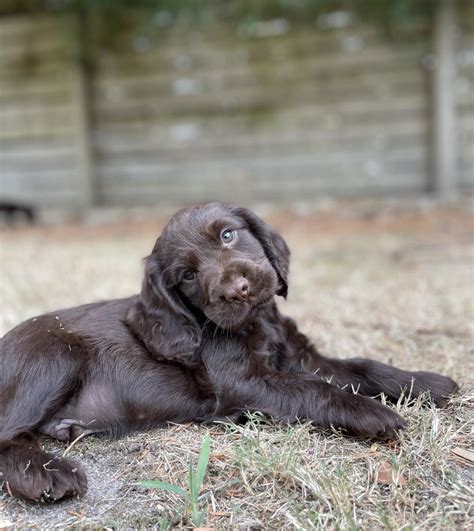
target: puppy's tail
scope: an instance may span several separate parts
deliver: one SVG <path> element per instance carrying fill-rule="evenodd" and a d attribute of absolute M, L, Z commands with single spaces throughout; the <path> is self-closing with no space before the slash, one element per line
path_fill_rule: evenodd
<path fill-rule="evenodd" d="M 87 489 L 87 479 L 84 471 L 80 465 L 72 460 L 47 453 L 41 448 L 37 439 L 30 434 L 10 441 L 0 441 L 0 484 L 6 492 L 11 495 L 34 501 L 57 501 L 85 493 Z"/>

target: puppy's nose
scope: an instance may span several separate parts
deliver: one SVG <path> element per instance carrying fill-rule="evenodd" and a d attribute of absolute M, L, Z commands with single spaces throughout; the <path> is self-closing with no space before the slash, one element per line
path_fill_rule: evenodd
<path fill-rule="evenodd" d="M 247 279 L 243 277 L 240 277 L 233 282 L 225 291 L 224 296 L 227 302 L 243 302 L 248 299 L 249 291 L 249 283 Z"/>

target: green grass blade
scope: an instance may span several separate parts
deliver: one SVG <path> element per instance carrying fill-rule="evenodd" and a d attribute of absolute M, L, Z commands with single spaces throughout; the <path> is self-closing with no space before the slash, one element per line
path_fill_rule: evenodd
<path fill-rule="evenodd" d="M 207 469 L 209 460 L 210 452 L 210 437 L 207 433 L 204 439 L 195 473 L 194 479 L 193 489 L 197 497 L 202 486 Z"/>
<path fill-rule="evenodd" d="M 199 512 L 196 507 L 196 511 L 193 512 L 192 518 L 192 522 L 195 528 L 196 527 L 201 527 L 204 521 L 205 512 Z"/>
<path fill-rule="evenodd" d="M 197 493 L 195 492 L 194 485 L 195 485 L 191 458 L 189 461 L 189 470 L 188 468 L 189 476 L 189 488 L 190 498 L 193 503 L 197 498 Z"/>
<path fill-rule="evenodd" d="M 143 481 L 139 482 L 140 485 L 151 488 L 160 489 L 170 492 L 178 494 L 182 497 L 187 498 L 187 494 L 185 490 L 178 486 L 169 483 L 156 480 L 151 480 L 149 481 Z"/>

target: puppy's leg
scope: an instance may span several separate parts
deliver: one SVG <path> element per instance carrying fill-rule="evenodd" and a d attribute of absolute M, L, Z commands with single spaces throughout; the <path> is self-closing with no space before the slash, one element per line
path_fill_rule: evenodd
<path fill-rule="evenodd" d="M 434 403 L 439 407 L 445 407 L 448 399 L 458 388 L 457 384 L 450 378 L 431 372 L 413 372 L 405 371 L 377 361 L 363 358 L 354 358 L 346 360 L 329 359 L 319 354 L 307 337 L 297 331 L 295 326 L 291 334 L 291 343 L 294 351 L 293 360 L 297 362 L 293 367 L 299 366 L 306 372 L 316 373 L 322 378 L 349 391 L 355 390 L 362 395 L 375 396 L 383 393 L 392 401 L 397 401 L 401 394 L 409 395 L 414 398 L 425 392 L 429 392 Z"/>
<path fill-rule="evenodd" d="M 305 370 L 311 369 L 330 382 L 349 391 L 354 391 L 369 396 L 375 396 L 383 393 L 390 401 L 397 401 L 402 394 L 415 398 L 428 391 L 434 403 L 439 407 L 446 407 L 448 398 L 457 391 L 457 384 L 449 378 L 432 372 L 415 372 L 405 371 L 374 360 L 359 358 L 355 358 L 347 360 L 334 360 L 318 356 L 309 364 L 305 362 Z"/>
<path fill-rule="evenodd" d="M 17 496 L 36 501 L 43 499 L 56 500 L 85 492 L 87 485 L 86 477 L 79 465 L 68 459 L 62 459 L 44 452 L 38 444 L 34 432 L 71 398 L 79 384 L 83 363 L 79 347 L 71 348 L 50 331 L 55 323 L 40 321 L 44 318 L 39 318 L 37 323 L 24 323 L 5 336 L 1 341 L 0 360 L 0 480 L 5 490 Z"/>
<path fill-rule="evenodd" d="M 70 441 L 80 436 L 107 431 L 104 429 L 100 429 L 94 426 L 93 428 L 89 425 L 78 419 L 64 418 L 56 418 L 39 427 L 39 431 L 44 434 L 61 441 Z"/>
<path fill-rule="evenodd" d="M 297 420 L 308 420 L 323 428 L 338 428 L 349 434 L 363 437 L 388 439 L 395 437 L 397 431 L 405 426 L 404 420 L 396 413 L 379 402 L 365 396 L 349 394 L 313 376 L 304 374 L 261 373 L 258 377 L 239 378 L 237 371 L 234 371 L 232 380 L 228 380 L 225 385 L 225 390 L 220 398 L 220 416 L 227 416 L 241 410 L 260 411 L 276 419 L 286 422 L 293 422 Z"/>
<path fill-rule="evenodd" d="M 241 338 L 229 338 L 222 334 L 220 338 L 214 338 L 212 347 L 203 351 L 202 358 L 215 393 L 215 408 L 212 412 L 213 417 L 218 419 L 246 411 L 260 411 L 276 419 L 291 423 L 298 419 L 310 421 L 316 425 L 325 428 L 340 428 L 347 433 L 363 437 L 391 438 L 405 425 L 404 421 L 395 411 L 368 397 L 347 393 L 311 374 L 269 367 L 266 360 L 258 357 L 243 344 Z"/>
<path fill-rule="evenodd" d="M 0 484 L 3 484 L 3 489 L 12 495 L 34 501 L 58 501 L 79 494 L 83 494 L 87 489 L 87 480 L 83 469 L 73 460 L 56 456 L 43 451 L 35 437 L 29 436 L 23 436 L 11 441 L 0 441 Z"/>

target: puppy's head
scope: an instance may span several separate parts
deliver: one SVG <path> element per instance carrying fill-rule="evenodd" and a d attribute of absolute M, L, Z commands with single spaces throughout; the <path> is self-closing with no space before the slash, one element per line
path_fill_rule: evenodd
<path fill-rule="evenodd" d="M 201 315 L 223 329 L 236 330 L 252 320 L 261 308 L 270 303 L 275 295 L 287 296 L 288 285 L 289 250 L 283 238 L 250 210 L 220 203 L 213 203 L 183 210 L 173 216 L 158 239 L 151 254 L 147 260 L 144 289 L 142 293 L 159 312 L 155 317 L 161 324 L 159 328 L 163 337 L 162 346 L 176 343 L 176 335 L 190 338 L 189 350 L 195 348 L 200 339 L 200 332 L 196 317 Z M 186 334 L 177 334 L 177 322 L 185 329 Z M 159 314 L 168 312 L 169 318 Z"/>
<path fill-rule="evenodd" d="M 165 283 L 169 288 L 177 291 L 182 297 L 220 327 L 231 329 L 241 326 L 258 308 L 272 300 L 275 294 L 286 295 L 289 252 L 283 238 L 249 210 L 216 203 L 180 211 L 170 221 L 157 242 L 149 260 L 161 268 Z"/>

